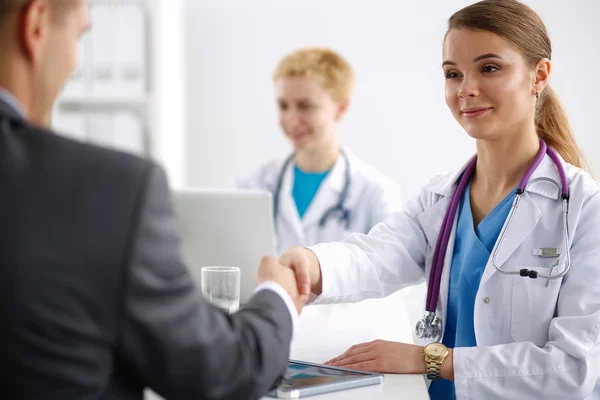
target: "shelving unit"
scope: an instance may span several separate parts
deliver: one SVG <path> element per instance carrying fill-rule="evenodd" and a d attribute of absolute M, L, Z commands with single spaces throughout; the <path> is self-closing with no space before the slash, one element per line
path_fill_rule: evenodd
<path fill-rule="evenodd" d="M 90 0 L 90 16 L 92 28 L 81 40 L 79 66 L 65 86 L 63 93 L 58 98 L 53 111 L 52 128 L 60 134 L 91 143 L 134 153 L 154 160 L 166 169 L 172 186 L 182 185 L 185 180 L 185 122 L 183 72 L 184 68 L 183 39 L 183 6 L 180 0 Z M 141 66 L 135 61 L 136 54 L 141 62 Z"/>
<path fill-rule="evenodd" d="M 81 40 L 79 65 L 56 102 L 53 117 L 53 128 L 60 133 L 84 141 L 129 152 L 146 157 L 151 156 L 151 142 L 155 132 L 151 131 L 153 125 L 149 120 L 153 106 L 152 54 L 153 10 L 154 2 L 150 0 L 91 0 L 90 5 L 90 17 L 92 28 Z"/>

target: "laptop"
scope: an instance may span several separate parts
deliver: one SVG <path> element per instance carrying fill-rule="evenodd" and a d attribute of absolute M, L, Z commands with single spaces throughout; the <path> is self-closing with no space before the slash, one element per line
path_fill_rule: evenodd
<path fill-rule="evenodd" d="M 173 195 L 176 222 L 176 226 L 182 242 L 182 252 L 183 258 L 196 283 L 200 288 L 202 266 L 234 266 L 240 268 L 240 305 L 244 305 L 249 301 L 256 286 L 256 274 L 259 260 L 263 255 L 276 255 L 273 215 L 272 196 L 270 192 L 238 189 L 222 189 L 195 187 L 174 190 Z"/>

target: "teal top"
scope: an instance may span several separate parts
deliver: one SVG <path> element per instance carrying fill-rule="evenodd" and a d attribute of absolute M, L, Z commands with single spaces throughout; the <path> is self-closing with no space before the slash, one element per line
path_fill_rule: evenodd
<path fill-rule="evenodd" d="M 511 208 L 515 194 L 514 190 L 492 210 L 478 225 L 475 230 L 470 201 L 470 191 L 471 183 L 469 182 L 461 198 L 453 255 L 451 265 L 446 318 L 444 335 L 442 343 L 449 348 L 462 347 L 473 347 L 477 345 L 474 327 L 474 308 L 476 296 L 482 275 L 495 244 Z M 455 399 L 454 382 L 445 380 L 431 382 L 429 393 L 432 400 Z"/>
<path fill-rule="evenodd" d="M 294 165 L 294 182 L 292 194 L 301 220 L 316 194 L 321 184 L 328 174 L 329 174 L 330 170 L 323 172 L 306 172 L 300 169 L 298 166 Z"/>

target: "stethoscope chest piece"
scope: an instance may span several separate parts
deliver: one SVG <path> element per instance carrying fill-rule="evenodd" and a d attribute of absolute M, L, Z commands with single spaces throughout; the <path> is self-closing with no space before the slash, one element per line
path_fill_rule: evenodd
<path fill-rule="evenodd" d="M 441 319 L 437 317 L 434 313 L 427 312 L 421 320 L 419 320 L 415 328 L 415 333 L 418 338 L 425 339 L 432 343 L 441 341 L 442 335 L 442 326 Z"/>

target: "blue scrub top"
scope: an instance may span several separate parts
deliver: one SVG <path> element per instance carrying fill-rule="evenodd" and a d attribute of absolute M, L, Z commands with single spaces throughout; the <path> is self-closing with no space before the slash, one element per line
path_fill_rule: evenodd
<path fill-rule="evenodd" d="M 450 273 L 450 278 L 448 294 L 448 307 L 444 335 L 442 343 L 449 348 L 462 347 L 472 347 L 477 345 L 474 329 L 474 309 L 475 299 L 483 272 L 512 205 L 515 195 L 514 190 L 492 210 L 479 224 L 475 230 L 470 201 L 470 190 L 471 184 L 470 180 L 461 198 L 456 235 Z M 454 383 L 443 379 L 431 383 L 429 393 L 432 400 L 455 399 Z"/>
<path fill-rule="evenodd" d="M 320 172 L 316 173 L 310 172 L 305 172 L 295 165 L 294 168 L 294 181 L 292 194 L 301 220 L 317 192 L 321 184 L 330 171 Z"/>

